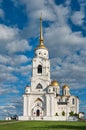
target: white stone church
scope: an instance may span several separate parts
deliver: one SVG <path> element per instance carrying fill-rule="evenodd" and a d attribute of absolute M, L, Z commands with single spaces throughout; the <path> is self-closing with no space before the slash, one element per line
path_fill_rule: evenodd
<path fill-rule="evenodd" d="M 25 91 L 25 92 L 23 95 L 23 116 L 21 116 L 20 115 L 19 120 L 68 120 L 70 115 L 70 112 L 77 113 L 78 115 L 79 111 L 79 100 L 77 96 L 74 96 L 70 94 L 70 88 L 66 85 L 65 84 L 62 88 L 62 90 L 60 90 L 60 84 L 55 80 L 51 80 L 50 75 L 50 65 L 49 54 L 48 50 L 44 44 L 44 41 L 42 31 L 42 16 L 40 19 L 40 42 L 36 49 L 35 50 L 35 56 L 32 61 L 32 73 L 31 82 L 31 86 L 26 86 Z M 59 93 L 61 92 L 62 94 Z"/>

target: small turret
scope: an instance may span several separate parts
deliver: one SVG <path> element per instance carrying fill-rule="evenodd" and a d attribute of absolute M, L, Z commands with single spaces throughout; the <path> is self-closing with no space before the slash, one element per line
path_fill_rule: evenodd
<path fill-rule="evenodd" d="M 54 93 L 60 95 L 60 88 L 59 83 L 55 80 L 53 80 L 50 85 L 48 89 L 49 94 L 50 93 Z"/>
<path fill-rule="evenodd" d="M 30 86 L 27 85 L 25 88 L 25 93 L 28 94 L 30 93 Z"/>
<path fill-rule="evenodd" d="M 71 95 L 70 94 L 70 90 L 69 92 L 70 89 L 68 88 L 70 87 L 65 84 L 62 89 L 62 95 L 67 96 Z"/>

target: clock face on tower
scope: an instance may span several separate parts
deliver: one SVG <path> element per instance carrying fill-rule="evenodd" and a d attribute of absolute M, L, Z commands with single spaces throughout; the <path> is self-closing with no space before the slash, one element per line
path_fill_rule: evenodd
<path fill-rule="evenodd" d="M 44 49 L 39 49 L 35 51 L 36 56 L 42 58 L 48 59 L 48 51 Z"/>

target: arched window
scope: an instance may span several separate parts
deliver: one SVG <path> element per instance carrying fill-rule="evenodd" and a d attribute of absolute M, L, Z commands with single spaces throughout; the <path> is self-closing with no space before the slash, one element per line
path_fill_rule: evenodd
<path fill-rule="evenodd" d="M 66 95 L 66 90 L 64 90 L 64 95 Z"/>
<path fill-rule="evenodd" d="M 36 88 L 38 89 L 42 89 L 42 85 L 39 83 Z"/>
<path fill-rule="evenodd" d="M 72 103 L 74 106 L 75 102 L 74 97 L 72 100 Z"/>
<path fill-rule="evenodd" d="M 40 65 L 38 65 L 38 73 L 42 73 L 42 66 Z"/>

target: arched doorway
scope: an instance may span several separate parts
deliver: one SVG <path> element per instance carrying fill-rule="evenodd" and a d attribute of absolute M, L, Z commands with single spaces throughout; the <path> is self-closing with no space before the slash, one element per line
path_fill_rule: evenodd
<path fill-rule="evenodd" d="M 36 114 L 36 116 L 40 116 L 40 111 L 41 110 L 37 109 Z"/>

